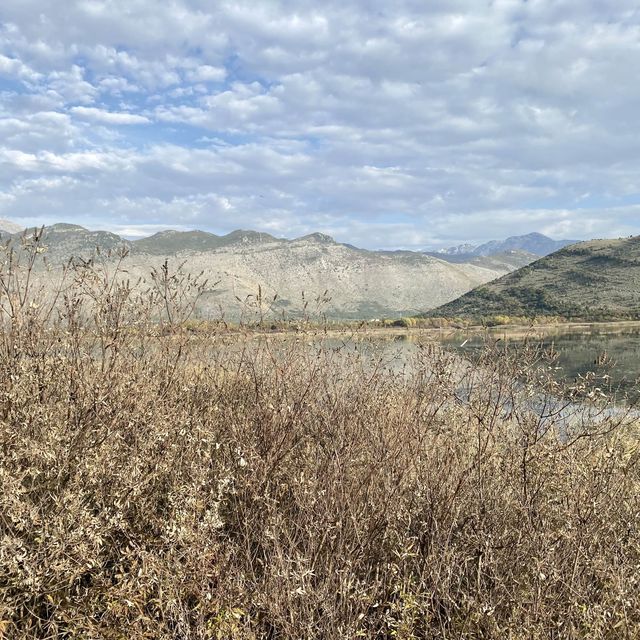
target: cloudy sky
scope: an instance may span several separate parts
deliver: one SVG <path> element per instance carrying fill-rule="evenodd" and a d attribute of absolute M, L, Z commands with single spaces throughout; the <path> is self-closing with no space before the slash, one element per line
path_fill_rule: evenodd
<path fill-rule="evenodd" d="M 197 228 L 223 233 L 238 228 L 258 229 L 289 238 L 316 230 L 364 247 L 435 247 L 537 231 L 559 238 L 608 237 L 640 233 L 640 12 L 637 1 L 621 0 L 261 0 L 2 0 L 0 7 L 0 216 L 26 225 L 66 221 L 140 237 L 164 228 Z"/>

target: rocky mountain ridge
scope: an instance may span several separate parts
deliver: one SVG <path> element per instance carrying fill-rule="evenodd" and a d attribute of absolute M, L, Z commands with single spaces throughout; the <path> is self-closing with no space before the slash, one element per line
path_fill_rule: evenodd
<path fill-rule="evenodd" d="M 489 257 L 475 256 L 470 260 L 453 262 L 419 252 L 405 251 L 370 251 L 339 243 L 329 236 L 317 233 L 290 240 L 254 231 L 238 230 L 222 236 L 200 231 L 164 231 L 133 242 L 107 231 L 91 231 L 78 225 L 56 224 L 44 229 L 42 243 L 46 249 L 44 256 L 50 265 L 63 265 L 73 256 L 88 258 L 99 248 L 103 261 L 110 251 L 121 248 L 127 251 L 126 268 L 130 278 L 145 278 L 166 260 L 193 273 L 201 273 L 213 284 L 205 293 L 199 313 L 205 317 L 224 315 L 232 319 L 244 313 L 255 301 L 258 290 L 262 300 L 269 300 L 269 313 L 295 316 L 309 310 L 309 301 L 322 301 L 312 305 L 314 312 L 325 313 L 328 317 L 365 319 L 418 314 L 450 301 L 473 288 L 507 273 L 533 259 L 530 255 L 514 252 Z M 21 234 L 10 236 L 17 241 Z"/>
<path fill-rule="evenodd" d="M 487 256 L 508 251 L 521 251 L 541 257 L 548 255 L 564 247 L 575 243 L 575 240 L 554 240 L 540 233 L 534 232 L 528 234 L 508 237 L 504 240 L 487 242 L 478 246 L 467 243 L 441 250 L 436 253 L 446 256 L 462 257 L 477 256 Z"/>

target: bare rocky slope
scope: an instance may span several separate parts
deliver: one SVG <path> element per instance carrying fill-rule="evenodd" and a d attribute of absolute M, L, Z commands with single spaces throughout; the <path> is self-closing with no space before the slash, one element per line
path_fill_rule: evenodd
<path fill-rule="evenodd" d="M 131 279 L 148 278 L 150 272 L 168 259 L 170 268 L 183 264 L 186 271 L 202 274 L 209 282 L 199 312 L 203 317 L 237 319 L 241 314 L 255 312 L 257 296 L 261 296 L 263 310 L 274 317 L 283 314 L 291 318 L 304 313 L 322 314 L 339 319 L 366 319 L 412 315 L 427 311 L 457 298 L 468 291 L 531 261 L 535 257 L 521 252 L 513 252 L 487 257 L 474 257 L 468 262 L 450 262 L 431 255 L 407 251 L 369 251 L 342 244 L 323 234 L 313 234 L 293 240 L 276 238 L 268 234 L 241 230 L 222 236 L 199 231 L 182 232 L 165 231 L 137 241 L 129 241 L 109 232 L 88 230 L 76 225 L 57 224 L 45 228 L 43 241 L 49 265 L 60 265 L 75 257 L 89 258 L 98 247 L 104 260 L 109 251 L 124 248 L 128 253 L 124 263 Z"/>

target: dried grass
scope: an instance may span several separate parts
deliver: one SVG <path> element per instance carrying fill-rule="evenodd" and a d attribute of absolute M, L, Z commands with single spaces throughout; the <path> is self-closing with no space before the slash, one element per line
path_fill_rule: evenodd
<path fill-rule="evenodd" d="M 546 377 L 542 353 L 489 351 L 474 367 L 462 367 L 455 357 L 426 344 L 404 372 L 390 372 L 363 349 L 324 344 L 320 336 L 274 341 L 237 337 L 228 345 L 223 333 L 190 333 L 185 328 L 200 285 L 168 270 L 156 273 L 147 286 L 128 284 L 116 270 L 95 264 L 71 266 L 55 298 L 34 287 L 29 275 L 37 258 L 37 240 L 17 253 L 7 249 L 0 279 L 0 638 L 273 638 L 631 638 L 640 636 L 640 506 L 637 432 L 631 415 L 566 406 L 558 415 L 559 389 Z"/>

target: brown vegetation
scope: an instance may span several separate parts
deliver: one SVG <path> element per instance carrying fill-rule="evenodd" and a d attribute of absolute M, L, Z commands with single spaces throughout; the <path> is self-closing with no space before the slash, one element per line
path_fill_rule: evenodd
<path fill-rule="evenodd" d="M 471 368 L 431 344 L 422 346 L 406 369 L 392 371 L 357 346 L 322 343 L 322 335 L 278 341 L 189 332 L 185 327 L 201 285 L 166 269 L 154 274 L 147 285 L 127 283 L 98 265 L 71 266 L 56 299 L 32 288 L 28 275 L 37 244 L 17 256 L 8 249 L 0 278 L 0 638 L 554 638 L 638 637 L 640 633 L 640 496 L 636 429 L 629 415 L 567 405 L 559 412 L 557 387 L 546 376 L 546 355 L 533 351 L 511 355 L 494 350 Z"/>

